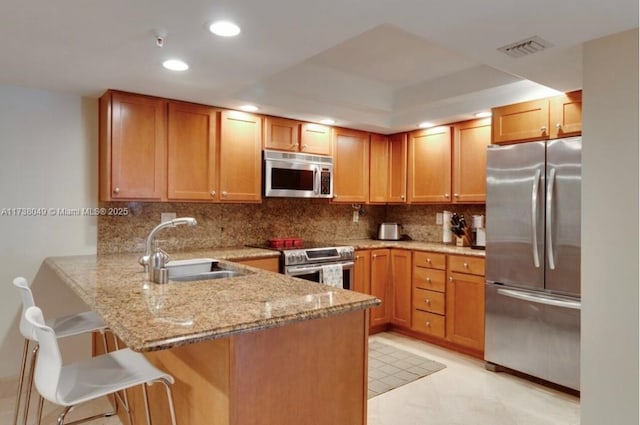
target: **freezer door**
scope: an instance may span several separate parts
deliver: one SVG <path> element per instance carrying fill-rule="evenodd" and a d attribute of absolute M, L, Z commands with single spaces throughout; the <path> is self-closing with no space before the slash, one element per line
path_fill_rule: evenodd
<path fill-rule="evenodd" d="M 486 288 L 485 351 L 485 361 L 499 365 L 577 390 L 580 388 L 579 376 L 580 366 L 580 300 L 556 297 L 545 293 L 538 293 L 487 283 Z"/>
<path fill-rule="evenodd" d="M 555 293 L 580 296 L 581 219 L 581 138 L 576 138 L 558 139 L 547 142 L 547 162 L 546 215 L 545 235 L 546 247 L 546 289 Z"/>
<path fill-rule="evenodd" d="M 544 288 L 544 212 L 545 176 L 545 142 L 531 142 L 504 146 L 490 145 L 487 152 L 486 254 L 486 280 L 528 288 Z"/>

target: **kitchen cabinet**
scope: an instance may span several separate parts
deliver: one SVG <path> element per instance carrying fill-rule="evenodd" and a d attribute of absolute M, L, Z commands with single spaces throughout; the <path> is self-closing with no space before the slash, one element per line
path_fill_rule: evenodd
<path fill-rule="evenodd" d="M 323 155 L 332 155 L 331 127 L 313 123 L 302 123 L 300 129 L 300 152 Z"/>
<path fill-rule="evenodd" d="M 353 279 L 353 285 L 352 289 L 355 291 L 367 294 L 371 294 L 371 285 L 370 281 L 371 275 L 371 252 L 368 250 L 356 250 L 355 255 Z"/>
<path fill-rule="evenodd" d="M 451 128 L 447 126 L 427 129 L 411 132 L 409 136 L 408 168 L 408 203 L 446 203 L 451 202 L 451 155 L 452 149 Z"/>
<path fill-rule="evenodd" d="M 391 284 L 392 290 L 391 305 L 391 323 L 408 328 L 411 328 L 412 298 L 411 270 L 412 260 L 411 251 L 393 249 L 390 251 L 391 265 Z"/>
<path fill-rule="evenodd" d="M 454 127 L 453 166 L 453 203 L 473 203 L 486 201 L 486 154 L 487 146 L 491 144 L 491 118 L 456 123 Z"/>
<path fill-rule="evenodd" d="M 399 133 L 388 137 L 389 144 L 388 179 L 389 178 L 387 203 L 402 204 L 407 202 L 407 160 L 408 138 L 407 133 Z"/>
<path fill-rule="evenodd" d="M 481 352 L 484 350 L 485 287 L 484 274 L 484 259 L 480 258 L 459 256 L 449 256 L 449 266 L 446 291 L 446 338 L 453 343 Z"/>
<path fill-rule="evenodd" d="M 582 128 L 582 91 L 575 91 L 558 96 L 494 108 L 493 109 L 492 143 L 508 143 L 547 139 L 552 139 L 580 135 Z"/>
<path fill-rule="evenodd" d="M 285 151 L 291 151 L 298 152 L 300 145 L 299 141 L 300 131 L 300 122 L 293 120 L 275 117 L 265 117 L 264 124 L 264 132 L 263 147 L 267 149 Z"/>
<path fill-rule="evenodd" d="M 550 139 L 576 136 L 581 135 L 582 129 L 582 91 L 575 91 L 553 97 L 550 101 L 550 119 L 551 131 Z"/>
<path fill-rule="evenodd" d="M 383 302 L 380 306 L 372 308 L 370 312 L 370 323 L 371 327 L 381 326 L 385 326 L 390 322 L 391 314 L 390 299 L 391 299 L 390 276 L 390 249 L 376 249 L 371 251 L 370 285 L 371 295 L 375 296 Z"/>
<path fill-rule="evenodd" d="M 333 139 L 334 151 L 334 193 L 333 202 L 338 203 L 355 203 L 364 204 L 368 202 L 369 198 L 369 133 L 353 130 L 338 128 L 334 128 L 334 135 Z"/>
<path fill-rule="evenodd" d="M 166 187 L 165 181 L 166 165 L 166 129 L 167 109 L 165 100 L 156 98 L 113 91 L 107 91 L 99 100 L 99 197 L 100 201 L 121 200 L 161 200 L 165 197 Z"/>
<path fill-rule="evenodd" d="M 389 141 L 387 137 L 379 134 L 370 134 L 370 160 L 369 164 L 370 170 L 369 195 L 369 203 L 376 204 L 384 204 L 388 202 L 390 169 L 389 164 Z"/>
<path fill-rule="evenodd" d="M 261 202 L 261 168 L 261 152 L 262 120 L 260 116 L 236 111 L 222 111 L 220 120 L 220 200 L 224 202 Z"/>
<path fill-rule="evenodd" d="M 179 102 L 169 102 L 168 111 L 168 147 L 167 170 L 167 199 L 172 200 L 189 200 L 202 201 L 219 199 L 218 188 L 218 178 L 217 153 L 218 149 L 217 136 L 217 110 L 206 106 Z"/>
<path fill-rule="evenodd" d="M 248 259 L 234 260 L 234 262 L 245 265 L 258 268 L 276 273 L 279 273 L 279 257 L 272 257 L 268 258 Z"/>
<path fill-rule="evenodd" d="M 412 282 L 413 300 L 412 304 L 413 312 L 412 329 L 417 332 L 437 338 L 445 338 L 445 299 L 446 289 L 445 282 L 446 254 L 418 251 L 413 251 L 413 266 Z"/>

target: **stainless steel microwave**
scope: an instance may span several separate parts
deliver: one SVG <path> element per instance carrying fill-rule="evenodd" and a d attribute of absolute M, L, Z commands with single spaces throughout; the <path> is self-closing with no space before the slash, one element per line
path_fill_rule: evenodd
<path fill-rule="evenodd" d="M 263 150 L 264 160 L 264 197 L 271 197 L 329 198 L 333 197 L 333 162 L 332 157 L 326 156 Z"/>

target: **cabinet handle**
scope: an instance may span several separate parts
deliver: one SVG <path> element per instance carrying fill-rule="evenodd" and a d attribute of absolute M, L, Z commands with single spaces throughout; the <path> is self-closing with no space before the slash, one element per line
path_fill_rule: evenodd
<path fill-rule="evenodd" d="M 431 283 L 431 278 L 429 277 L 427 277 L 426 280 L 428 283 Z"/>
<path fill-rule="evenodd" d="M 430 327 L 431 326 L 430 321 L 426 321 L 425 323 L 426 327 Z"/>
<path fill-rule="evenodd" d="M 433 261 L 429 258 L 426 259 L 427 263 L 431 263 Z"/>
<path fill-rule="evenodd" d="M 466 263 L 463 263 L 463 266 L 464 268 L 468 268 L 469 267 L 468 263 L 464 262 Z"/>
<path fill-rule="evenodd" d="M 119 187 L 115 187 L 113 191 L 116 195 L 117 194 L 120 193 L 120 189 Z"/>
<path fill-rule="evenodd" d="M 459 197 L 459 194 L 458 193 L 454 193 L 454 197 L 457 198 Z"/>
<path fill-rule="evenodd" d="M 224 198 L 225 197 L 228 195 L 228 192 L 226 191 L 222 191 L 221 194 Z"/>
<path fill-rule="evenodd" d="M 216 196 L 216 192 L 217 191 L 213 190 L 210 192 L 211 196 Z"/>
<path fill-rule="evenodd" d="M 445 193 L 444 196 L 445 198 L 449 198 L 449 194 L 447 193 Z"/>
<path fill-rule="evenodd" d="M 562 126 L 560 123 L 557 123 L 556 125 L 556 129 L 561 130 Z"/>
<path fill-rule="evenodd" d="M 401 195 L 400 198 L 404 200 L 405 199 L 405 195 Z"/>
<path fill-rule="evenodd" d="M 372 254 L 372 259 L 378 258 L 376 257 L 378 256 L 374 254 L 373 256 Z"/>
<path fill-rule="evenodd" d="M 307 148 L 307 144 L 303 144 L 302 148 L 305 149 Z"/>
<path fill-rule="evenodd" d="M 449 279 L 450 282 L 453 282 L 454 280 L 452 276 L 450 276 Z"/>
<path fill-rule="evenodd" d="M 540 130 L 543 134 L 544 133 L 547 131 L 547 127 L 545 126 L 541 126 Z"/>
<path fill-rule="evenodd" d="M 357 260 L 361 258 L 361 256 L 357 255 L 355 257 L 356 261 Z"/>
<path fill-rule="evenodd" d="M 425 302 L 428 306 L 430 304 L 430 300 L 429 299 L 425 299 Z"/>

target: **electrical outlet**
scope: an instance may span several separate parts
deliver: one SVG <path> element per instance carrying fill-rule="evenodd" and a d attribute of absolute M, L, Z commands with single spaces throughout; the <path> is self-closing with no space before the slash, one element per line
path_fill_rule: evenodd
<path fill-rule="evenodd" d="M 443 224 L 443 213 L 436 213 L 436 224 L 440 225 Z"/>
<path fill-rule="evenodd" d="M 353 222 L 355 223 L 359 222 L 359 211 L 357 210 L 355 211 L 353 211 Z"/>
<path fill-rule="evenodd" d="M 176 213 L 174 212 L 165 212 L 161 213 L 161 223 L 167 222 L 172 220 L 176 218 Z"/>

